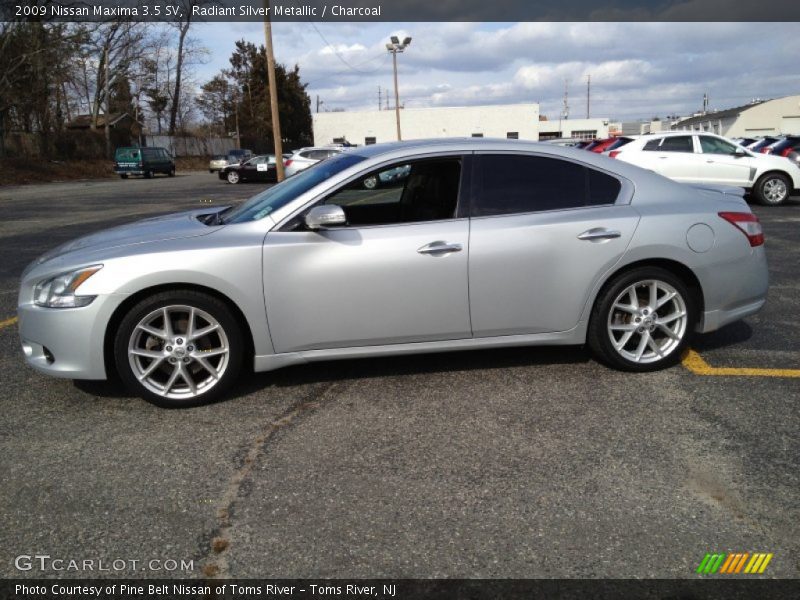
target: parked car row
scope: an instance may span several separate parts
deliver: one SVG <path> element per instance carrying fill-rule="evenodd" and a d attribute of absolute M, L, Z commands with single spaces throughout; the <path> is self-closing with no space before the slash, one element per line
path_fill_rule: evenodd
<path fill-rule="evenodd" d="M 217 172 L 220 179 L 235 184 L 247 181 L 260 181 L 273 182 L 277 180 L 276 158 L 274 154 L 255 155 L 249 150 L 235 150 L 226 155 L 216 155 L 212 157 L 209 166 L 209 173 Z M 318 147 L 305 147 L 282 155 L 285 172 L 285 176 L 289 177 L 331 156 L 341 153 L 345 147 L 338 145 Z"/>
<path fill-rule="evenodd" d="M 758 152 L 756 143 L 747 148 L 715 134 L 700 132 L 665 132 L 661 133 L 633 136 L 632 140 L 608 153 L 610 157 L 654 171 L 671 179 L 684 183 L 726 185 L 743 188 L 760 203 L 767 205 L 783 204 L 793 194 L 800 193 L 800 163 L 782 155 Z"/>

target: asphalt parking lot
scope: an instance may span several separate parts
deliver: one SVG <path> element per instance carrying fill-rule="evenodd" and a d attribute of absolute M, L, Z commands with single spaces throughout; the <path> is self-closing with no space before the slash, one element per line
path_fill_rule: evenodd
<path fill-rule="evenodd" d="M 771 276 L 769 303 L 759 315 L 698 339 L 686 365 L 646 375 L 622 374 L 596 364 L 582 348 L 516 349 L 311 364 L 246 378 L 226 402 L 190 410 L 166 411 L 129 396 L 112 384 L 81 384 L 44 377 L 24 366 L 14 321 L 18 277 L 26 264 L 44 251 L 73 237 L 115 224 L 162 213 L 244 199 L 263 186 L 225 184 L 209 173 L 181 173 L 175 178 L 115 180 L 0 188 L 0 367 L 2 374 L 0 437 L 0 577 L 84 576 L 88 573 L 15 569 L 16 556 L 42 554 L 69 560 L 126 560 L 125 568 L 98 574 L 150 577 L 212 575 L 238 577 L 550 577 L 691 578 L 706 552 L 774 552 L 765 576 L 797 578 L 800 571 L 800 320 L 800 200 L 778 208 L 755 207 L 765 229 Z M 194 562 L 189 570 L 139 570 L 152 559 Z"/>

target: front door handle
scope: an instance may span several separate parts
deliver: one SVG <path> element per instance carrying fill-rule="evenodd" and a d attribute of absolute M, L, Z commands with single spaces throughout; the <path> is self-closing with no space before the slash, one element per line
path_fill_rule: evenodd
<path fill-rule="evenodd" d="M 611 230 L 604 228 L 592 228 L 582 233 L 577 236 L 579 240 L 590 241 L 597 242 L 621 237 L 621 232 L 616 230 Z"/>
<path fill-rule="evenodd" d="M 457 243 L 450 243 L 443 241 L 434 241 L 419 248 L 417 252 L 421 254 L 441 254 L 453 252 L 458 252 L 463 249 L 462 245 Z"/>

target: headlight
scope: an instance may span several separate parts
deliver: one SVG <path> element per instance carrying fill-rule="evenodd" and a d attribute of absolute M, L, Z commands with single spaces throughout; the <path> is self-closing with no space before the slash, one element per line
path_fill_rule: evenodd
<path fill-rule="evenodd" d="M 53 308 L 71 308 L 87 306 L 94 300 L 96 296 L 86 295 L 75 296 L 78 287 L 94 274 L 101 269 L 103 265 L 94 265 L 77 270 L 60 274 L 37 284 L 34 290 L 34 303 L 39 306 Z"/>

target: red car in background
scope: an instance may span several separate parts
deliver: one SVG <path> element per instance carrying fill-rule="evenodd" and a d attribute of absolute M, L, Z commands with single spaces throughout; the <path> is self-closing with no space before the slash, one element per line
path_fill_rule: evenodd
<path fill-rule="evenodd" d="M 619 136 L 620 137 L 613 137 L 604 139 L 596 140 L 591 144 L 585 147 L 584 149 L 597 153 L 609 153 L 619 148 L 632 141 L 632 138 Z"/>

